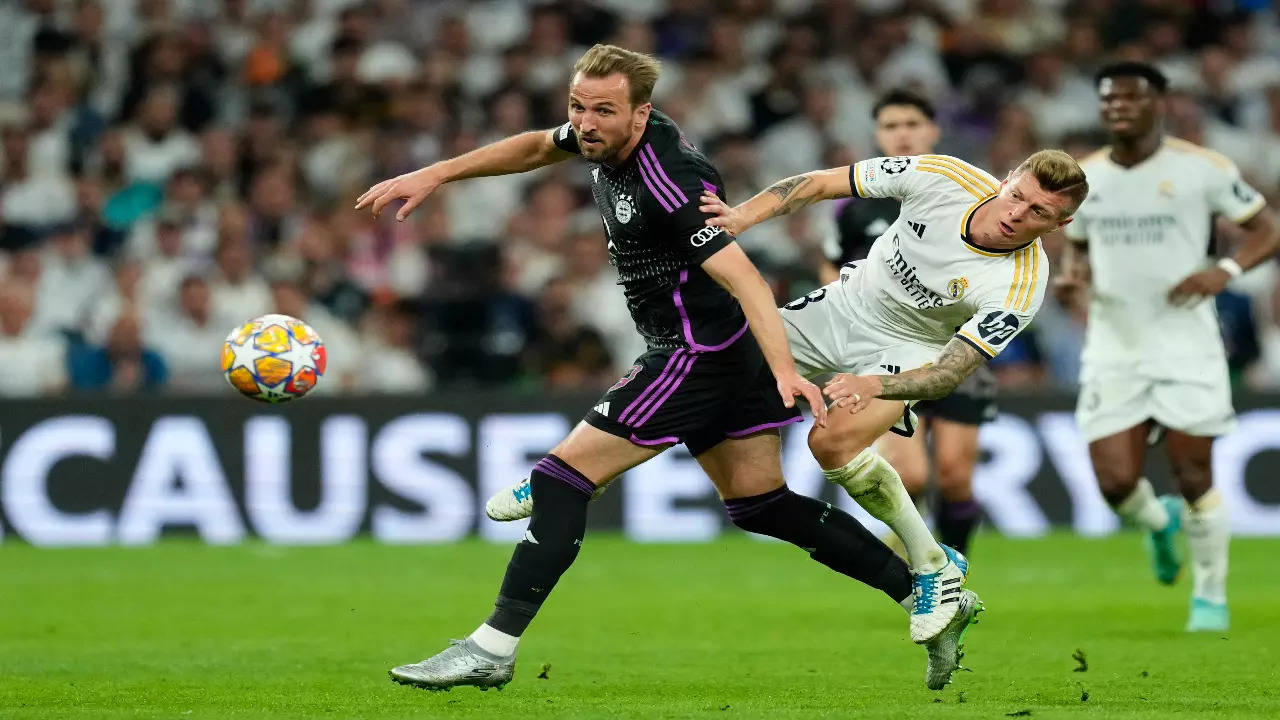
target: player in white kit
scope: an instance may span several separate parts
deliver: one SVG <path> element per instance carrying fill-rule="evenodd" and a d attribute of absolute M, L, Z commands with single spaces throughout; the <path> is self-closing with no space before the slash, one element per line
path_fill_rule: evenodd
<path fill-rule="evenodd" d="M 1236 276 L 1274 254 L 1280 241 L 1263 197 L 1243 180 L 1234 164 L 1220 154 L 1163 134 L 1160 123 L 1167 80 L 1156 68 L 1141 63 L 1119 63 L 1102 68 L 1097 76 L 1102 118 L 1112 143 L 1082 161 L 1092 192 L 1065 233 L 1071 241 L 1056 290 L 1065 302 L 1080 301 L 1086 284 L 1092 288 L 1076 418 L 1086 440 L 1101 492 L 1117 513 L 1149 531 L 1155 573 L 1160 583 L 1173 584 L 1182 566 L 1173 541 L 1178 529 L 1186 529 L 1193 566 L 1193 592 L 1187 630 L 1226 630 L 1229 624 L 1226 600 L 1228 518 L 1220 496 L 1212 487 L 1211 452 L 1213 439 L 1232 430 L 1234 419 L 1226 358 L 1212 298 Z M 1148 479 L 1141 478 L 1147 440 L 1157 438 L 1164 430 L 1170 462 L 1185 504 L 1172 496 L 1157 498 Z M 1246 238 L 1233 256 L 1211 264 L 1208 253 L 1215 214 L 1240 225 Z"/>
<path fill-rule="evenodd" d="M 762 221 L 823 199 L 845 197 L 896 197 L 902 202 L 899 216 L 873 244 L 866 260 L 843 267 L 838 280 L 786 305 L 782 312 L 792 354 L 801 375 L 813 376 L 837 373 L 823 391 L 834 404 L 849 411 L 829 413 L 827 428 L 809 433 L 809 446 L 828 480 L 841 486 L 873 516 L 887 524 L 903 542 L 913 573 L 946 562 L 893 467 L 873 449 L 874 441 L 886 432 L 914 433 L 915 419 L 911 407 L 916 401 L 946 396 L 977 368 L 995 356 L 1030 322 L 1043 300 L 1049 268 L 1038 238 L 1067 224 L 1089 190 L 1082 171 L 1072 158 L 1059 150 L 1045 150 L 1032 155 L 1002 181 L 958 158 L 942 155 L 872 158 L 848 167 L 814 172 L 784 180 L 733 209 L 707 194 L 701 208 L 718 216 L 707 221 L 737 234 Z"/>

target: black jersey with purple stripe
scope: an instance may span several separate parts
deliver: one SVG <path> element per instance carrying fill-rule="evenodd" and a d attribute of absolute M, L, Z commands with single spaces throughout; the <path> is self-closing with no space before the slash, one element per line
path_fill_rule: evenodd
<path fill-rule="evenodd" d="M 734 298 L 701 269 L 701 263 L 734 240 L 726 231 L 705 226 L 706 215 L 698 209 L 698 196 L 707 189 L 724 198 L 724 183 L 714 165 L 685 139 L 672 119 L 654 109 L 637 146 L 617 167 L 592 162 L 589 175 L 593 195 L 604 222 L 611 264 L 615 266 L 636 328 L 651 349 L 682 348 L 701 351 L 722 349 L 741 337 L 747 328 L 744 314 Z M 578 140 L 570 122 L 553 131 L 554 143 L 563 150 L 579 154 Z"/>

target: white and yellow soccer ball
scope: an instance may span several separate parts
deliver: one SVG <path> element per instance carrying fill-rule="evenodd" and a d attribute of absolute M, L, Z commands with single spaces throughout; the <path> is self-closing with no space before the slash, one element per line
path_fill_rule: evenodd
<path fill-rule="evenodd" d="M 305 322 L 284 314 L 268 314 L 249 321 L 233 329 L 224 342 L 221 351 L 221 367 L 228 382 L 241 393 L 256 400 L 272 403 L 286 402 L 303 396 L 313 388 L 324 374 L 327 362 L 326 350 L 318 334 Z"/>

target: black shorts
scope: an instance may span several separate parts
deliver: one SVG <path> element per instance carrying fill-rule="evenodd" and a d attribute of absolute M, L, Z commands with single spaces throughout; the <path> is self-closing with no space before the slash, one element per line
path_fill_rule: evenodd
<path fill-rule="evenodd" d="M 584 420 L 592 426 L 640 445 L 653 446 L 682 442 L 695 457 L 728 438 L 744 436 L 800 421 L 799 407 L 786 408 L 779 396 L 774 379 L 754 338 L 746 334 L 723 351 L 695 351 L 683 348 L 650 350 L 637 358 L 631 370 L 604 394 Z"/>
<path fill-rule="evenodd" d="M 928 418 L 937 418 L 968 425 L 979 425 L 994 420 L 998 413 L 998 407 L 995 401 L 995 375 L 987 366 L 981 366 L 970 376 L 963 381 L 959 387 L 949 395 L 938 399 L 918 402 L 913 408 L 918 415 Z"/>

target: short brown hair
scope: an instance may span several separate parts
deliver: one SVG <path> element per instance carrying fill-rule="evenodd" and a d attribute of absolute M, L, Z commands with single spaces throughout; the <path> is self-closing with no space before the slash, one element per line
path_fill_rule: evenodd
<path fill-rule="evenodd" d="M 657 59 L 647 54 L 634 52 L 613 45 L 603 44 L 595 44 L 576 63 L 574 67 L 575 74 L 580 73 L 587 77 L 599 78 L 618 73 L 622 74 L 628 79 L 630 87 L 630 102 L 634 108 L 650 101 L 653 89 L 660 74 L 660 64 Z"/>
<path fill-rule="evenodd" d="M 1046 149 L 1034 153 L 1021 163 L 1013 172 L 1014 177 L 1029 171 L 1044 190 L 1057 194 L 1068 196 L 1071 200 L 1069 208 L 1063 217 L 1071 216 L 1084 201 L 1088 193 L 1088 185 L 1085 173 L 1073 157 L 1060 149 Z"/>

